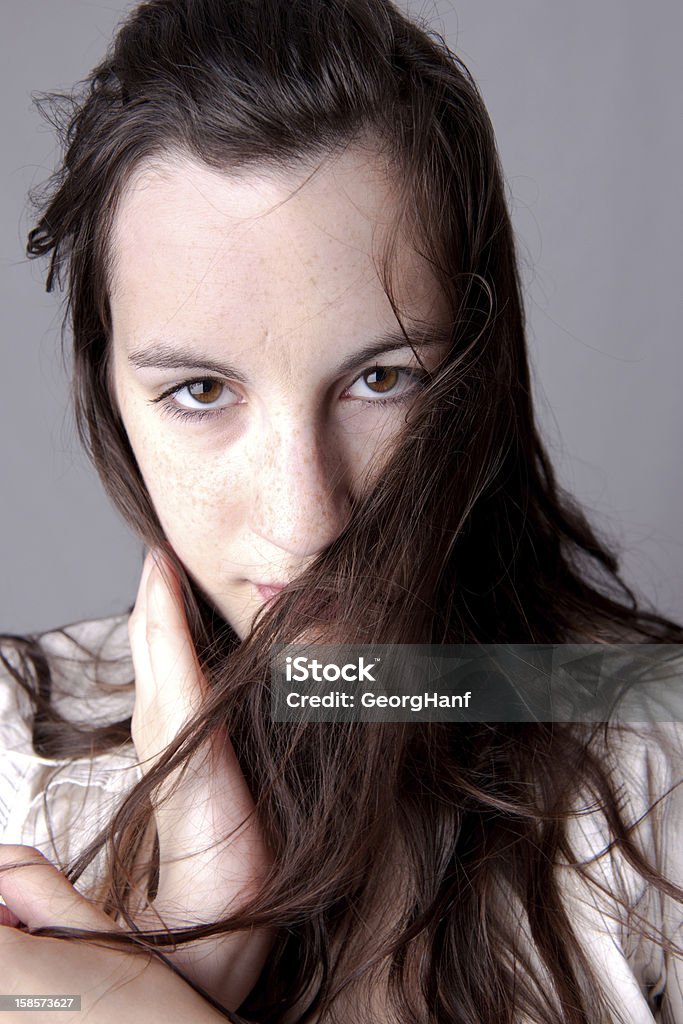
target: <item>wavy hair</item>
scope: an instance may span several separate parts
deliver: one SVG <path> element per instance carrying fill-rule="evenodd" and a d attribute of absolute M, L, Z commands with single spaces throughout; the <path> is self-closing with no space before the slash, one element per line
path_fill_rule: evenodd
<path fill-rule="evenodd" d="M 273 871 L 240 914 L 154 938 L 156 947 L 259 925 L 275 928 L 274 950 L 240 1013 L 252 1021 L 367 1020 L 374 992 L 379 992 L 389 1020 L 451 1024 L 498 1024 L 523 1018 L 548 1024 L 596 1024 L 613 1019 L 566 913 L 555 867 L 563 860 L 574 861 L 568 828 L 579 793 L 588 793 L 603 811 L 616 847 L 652 885 L 673 892 L 639 849 L 594 736 L 571 726 L 341 723 L 327 726 L 273 723 L 268 682 L 271 646 L 314 626 L 323 638 L 328 627 L 320 606 L 335 607 L 334 636 L 362 643 L 449 643 L 682 642 L 683 628 L 639 603 L 618 573 L 618 558 L 571 497 L 559 487 L 534 418 L 515 245 L 491 123 L 471 75 L 441 37 L 403 15 L 389 0 L 147 0 L 124 20 L 106 57 L 76 94 L 43 104 L 64 137 L 64 161 L 42 198 L 27 252 L 50 258 L 46 286 L 63 285 L 73 340 L 73 394 L 79 432 L 115 505 L 146 544 L 166 547 L 182 582 L 188 623 L 212 694 L 159 763 L 138 784 L 110 825 L 69 870 L 76 880 L 103 846 L 108 854 L 102 904 L 133 927 L 130 880 L 152 812 L 151 795 L 163 779 L 219 731 L 227 728 L 256 802 L 256 813 L 273 855 Z M 368 140 L 390 164 L 401 211 L 378 268 L 400 324 L 400 300 L 391 287 L 394 256 L 406 237 L 429 262 L 449 309 L 449 350 L 376 482 L 356 502 L 344 532 L 259 617 L 243 643 L 193 584 L 167 545 L 109 388 L 111 238 L 118 200 L 141 162 L 171 153 L 186 153 L 212 168 L 287 167 Z M 130 720 L 84 739 L 43 700 L 37 743 L 51 756 L 104 750 L 130 737 Z M 381 922 L 372 936 L 358 927 L 365 918 Z M 151 859 L 148 895 L 153 900 L 157 864 Z M 25 644 L 26 663 L 40 658 L 37 647 Z M 512 901 L 519 908 L 516 925 L 507 912 Z M 396 867 L 388 896 L 387 865 Z"/>

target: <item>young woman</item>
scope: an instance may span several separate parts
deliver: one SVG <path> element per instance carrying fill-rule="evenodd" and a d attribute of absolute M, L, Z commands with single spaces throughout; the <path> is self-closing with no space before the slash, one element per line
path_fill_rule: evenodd
<path fill-rule="evenodd" d="M 80 994 L 87 1012 L 66 1019 L 215 1020 L 597 1024 L 683 1020 L 681 948 L 681 749 L 676 725 L 604 729 L 546 724 L 275 723 L 269 711 L 272 644 L 307 639 L 364 643 L 681 643 L 682 627 L 638 606 L 617 572 L 616 559 L 556 482 L 533 416 L 515 251 L 491 126 L 469 73 L 450 52 L 383 0 L 150 0 L 132 12 L 69 117 L 64 162 L 29 242 L 29 253 L 51 258 L 47 285 L 64 284 L 74 341 L 74 395 L 80 431 L 112 499 L 150 549 L 133 613 L 3 645 L 4 845 L 0 850 L 4 987 L 12 994 Z M 33 1003 L 20 1019 L 44 1019 Z"/>

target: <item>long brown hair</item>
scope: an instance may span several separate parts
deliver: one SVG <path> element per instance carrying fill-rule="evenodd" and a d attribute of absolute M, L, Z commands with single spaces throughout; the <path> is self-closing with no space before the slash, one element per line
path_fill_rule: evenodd
<path fill-rule="evenodd" d="M 284 725 L 271 721 L 268 679 L 272 642 L 293 639 L 312 623 L 325 634 L 314 608 L 335 607 L 334 637 L 369 643 L 681 642 L 682 627 L 641 606 L 618 574 L 618 559 L 556 480 L 534 418 L 515 248 L 492 128 L 472 77 L 443 40 L 405 17 L 387 0 L 147 0 L 124 21 L 107 56 L 74 98 L 53 97 L 50 109 L 65 138 L 65 160 L 46 193 L 27 249 L 32 256 L 51 255 L 46 287 L 64 284 L 74 345 L 74 398 L 79 431 L 116 506 L 145 543 L 168 548 L 108 387 L 110 239 L 119 197 L 140 161 L 180 150 L 216 169 L 315 160 L 357 140 L 370 140 L 391 166 L 403 214 L 383 255 L 380 272 L 400 324 L 400 300 L 392 288 L 393 256 L 406 236 L 429 261 L 450 310 L 448 357 L 407 419 L 405 432 L 374 485 L 357 501 L 343 534 L 261 616 L 242 644 L 175 560 L 199 659 L 211 683 L 211 697 L 162 762 L 142 780 L 108 829 L 70 869 L 74 880 L 107 841 L 109 873 L 103 887 L 105 909 L 126 918 L 130 895 L 126 880 L 151 813 L 150 795 L 161 779 L 221 729 L 229 729 L 275 862 L 272 874 L 244 912 L 184 933 L 191 938 L 265 924 L 276 928 L 276 943 L 261 976 L 240 1012 L 250 1019 L 275 1022 L 296 1005 L 296 1021 L 317 1013 L 364 1019 L 363 1002 L 380 982 L 390 1020 L 496 1024 L 522 1017 L 551 1024 L 594 1024 L 612 1019 L 566 914 L 555 869 L 560 860 L 574 860 L 567 827 L 578 792 L 591 794 L 605 815 L 616 847 L 651 883 L 672 891 L 638 851 L 595 737 L 570 726 L 387 724 Z M 37 695 L 40 712 L 36 741 L 43 753 L 66 755 L 105 749 L 130 736 L 128 720 L 83 740 Z M 357 926 L 365 919 L 380 921 L 372 936 Z M 388 898 L 387 865 L 394 871 Z"/>

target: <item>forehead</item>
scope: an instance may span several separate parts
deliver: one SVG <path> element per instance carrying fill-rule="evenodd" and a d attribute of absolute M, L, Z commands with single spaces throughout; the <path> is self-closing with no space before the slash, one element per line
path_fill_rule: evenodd
<path fill-rule="evenodd" d="M 177 303 L 176 315 L 201 311 L 220 319 L 240 308 L 240 316 L 271 318 L 284 308 L 310 316 L 312 303 L 318 310 L 342 309 L 347 317 L 354 311 L 383 318 L 392 312 L 379 273 L 385 245 L 401 220 L 394 180 L 379 152 L 360 146 L 283 168 L 259 166 L 228 172 L 211 168 L 183 154 L 172 154 L 139 165 L 123 193 L 114 222 L 110 255 L 110 293 L 113 311 L 156 319 L 170 316 L 169 303 Z M 407 239 L 402 239 L 390 271 L 396 295 L 408 319 L 430 319 L 438 303 L 438 291 L 426 263 Z"/>

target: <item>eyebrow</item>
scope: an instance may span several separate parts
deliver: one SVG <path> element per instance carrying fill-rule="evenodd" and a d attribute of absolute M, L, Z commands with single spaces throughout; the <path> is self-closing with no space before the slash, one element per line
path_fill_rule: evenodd
<path fill-rule="evenodd" d="M 128 355 L 129 362 L 138 369 L 146 368 L 196 370 L 212 372 L 244 384 L 249 384 L 248 377 L 236 367 L 228 363 L 220 362 L 188 348 L 173 345 L 165 341 L 155 341 L 150 345 L 132 350 Z M 445 344 L 451 340 L 451 334 L 447 329 L 438 327 L 417 337 L 406 336 L 399 330 L 390 331 L 349 356 L 336 367 L 335 374 L 343 375 L 365 364 L 380 354 L 413 346 L 418 350 Z"/>

